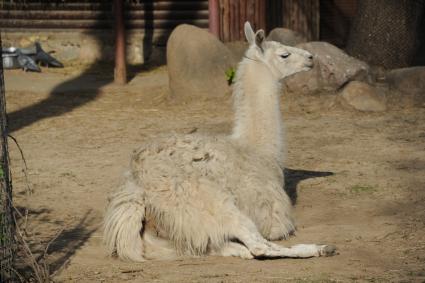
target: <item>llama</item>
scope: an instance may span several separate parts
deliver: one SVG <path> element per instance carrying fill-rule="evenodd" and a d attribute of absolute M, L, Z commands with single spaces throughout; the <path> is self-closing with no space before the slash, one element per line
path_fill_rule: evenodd
<path fill-rule="evenodd" d="M 104 238 L 109 254 L 115 254 L 123 260 L 142 261 L 149 259 L 171 259 L 183 256 L 214 255 L 240 257 L 245 259 L 290 257 L 301 258 L 332 255 L 336 248 L 331 245 L 301 244 L 286 248 L 270 241 L 287 238 L 295 229 L 290 200 L 284 190 L 283 163 L 284 155 L 283 134 L 279 100 L 281 89 L 280 80 L 290 75 L 311 69 L 313 62 L 311 54 L 303 50 L 264 40 L 264 30 L 254 32 L 247 21 L 243 30 L 250 45 L 238 67 L 234 87 L 235 125 L 231 136 L 211 136 L 198 134 L 176 135 L 158 138 L 147 142 L 132 154 L 127 180 L 111 198 L 104 218 Z"/>

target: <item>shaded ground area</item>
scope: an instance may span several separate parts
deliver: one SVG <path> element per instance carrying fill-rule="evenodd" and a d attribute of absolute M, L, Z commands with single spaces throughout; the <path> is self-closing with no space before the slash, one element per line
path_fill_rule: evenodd
<path fill-rule="evenodd" d="M 168 90 L 166 68 L 161 68 L 136 76 L 128 86 L 120 87 L 102 82 L 103 77 L 97 73 L 89 74 L 82 80 L 76 80 L 74 71 L 45 71 L 40 74 L 24 74 L 19 71 L 6 72 L 7 100 L 12 135 L 16 137 L 24 151 L 29 168 L 29 180 L 34 192 L 29 198 L 25 196 L 25 181 L 22 162 L 16 145 L 10 145 L 16 206 L 30 208 L 28 231 L 43 244 L 50 242 L 61 229 L 63 231 L 51 243 L 48 250 L 52 270 L 57 282 L 331 282 L 335 281 L 350 282 L 424 282 L 425 275 L 425 108 L 405 108 L 377 114 L 361 114 L 345 110 L 332 102 L 331 96 L 284 98 L 284 117 L 286 121 L 288 153 L 285 175 L 287 187 L 295 203 L 298 228 L 297 235 L 282 244 L 309 243 L 331 243 L 339 247 L 339 255 L 328 258 L 314 258 L 305 260 L 285 259 L 261 261 L 214 257 L 138 263 L 127 263 L 106 257 L 101 242 L 101 222 L 107 196 L 121 181 L 132 151 L 147 138 L 166 132 L 190 132 L 195 128 L 200 132 L 225 133 L 230 131 L 232 115 L 230 100 L 196 100 L 176 103 L 166 100 Z M 53 89 L 59 94 L 49 101 Z"/>

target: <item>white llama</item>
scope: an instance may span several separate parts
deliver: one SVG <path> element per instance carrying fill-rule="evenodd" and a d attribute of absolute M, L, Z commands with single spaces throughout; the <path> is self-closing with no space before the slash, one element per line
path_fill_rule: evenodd
<path fill-rule="evenodd" d="M 246 259 L 272 257 L 290 257 L 303 258 L 317 256 L 332 255 L 336 247 L 329 245 L 303 244 L 287 248 L 268 241 L 286 238 L 294 229 L 291 203 L 283 188 L 283 136 L 279 99 L 281 88 L 279 80 L 292 74 L 311 69 L 313 56 L 306 51 L 264 40 L 264 30 L 254 33 L 248 21 L 245 25 L 245 35 L 250 45 L 237 69 L 234 87 L 234 103 L 236 114 L 234 129 L 232 136 L 207 136 L 195 134 L 169 136 L 149 141 L 132 155 L 129 178 L 121 189 L 112 196 L 105 215 L 104 238 L 109 253 L 126 260 L 141 261 L 148 259 L 168 259 L 180 256 L 212 254 L 226 256 L 238 256 Z"/>

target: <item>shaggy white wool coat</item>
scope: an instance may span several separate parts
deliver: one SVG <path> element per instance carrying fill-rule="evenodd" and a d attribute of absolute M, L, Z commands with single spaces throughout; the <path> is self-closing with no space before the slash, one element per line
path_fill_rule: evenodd
<path fill-rule="evenodd" d="M 231 136 L 210 136 L 194 134 L 169 136 L 148 141 L 132 155 L 128 181 L 111 198 L 105 216 L 104 238 L 109 254 L 116 254 L 123 259 L 138 261 L 153 258 L 169 259 L 182 255 L 214 254 L 239 256 L 244 258 L 263 257 L 307 257 L 331 254 L 334 248 L 322 245 L 298 245 L 287 249 L 267 241 L 285 238 L 295 230 L 290 200 L 284 190 L 283 162 L 284 154 L 282 121 L 279 106 L 280 87 L 279 79 L 294 73 L 311 68 L 312 56 L 306 51 L 281 45 L 275 42 L 263 42 L 264 34 L 261 30 L 254 34 L 249 24 L 245 25 L 245 33 L 251 45 L 237 70 L 236 82 L 234 86 L 235 126 Z"/>

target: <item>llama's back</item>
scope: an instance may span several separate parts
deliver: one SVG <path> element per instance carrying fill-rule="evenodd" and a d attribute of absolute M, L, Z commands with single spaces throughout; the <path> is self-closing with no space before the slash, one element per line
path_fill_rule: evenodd
<path fill-rule="evenodd" d="M 234 171 L 239 169 L 237 165 L 243 158 L 242 149 L 237 146 L 226 136 L 213 136 L 189 134 L 187 135 L 180 135 L 166 136 L 153 139 L 147 142 L 137 150 L 133 154 L 131 165 L 132 172 L 136 173 L 140 181 L 144 184 L 144 188 L 154 187 L 159 182 L 170 182 L 172 179 L 178 183 L 190 178 L 207 178 L 220 184 L 224 185 L 232 179 L 229 169 L 236 174 Z"/>
<path fill-rule="evenodd" d="M 147 209 L 160 223 L 164 221 L 163 229 L 176 229 L 182 232 L 191 230 L 186 225 L 193 227 L 195 235 L 200 235 L 199 227 L 205 226 L 207 222 L 203 219 L 211 219 L 211 231 L 205 231 L 205 237 L 212 231 L 217 230 L 212 223 L 221 217 L 228 217 L 223 211 L 219 211 L 222 204 L 228 201 L 232 202 L 256 223 L 260 231 L 266 235 L 270 234 L 271 226 L 270 216 L 275 207 L 275 202 L 280 202 L 285 209 L 277 208 L 288 213 L 281 218 L 288 218 L 287 223 L 282 223 L 282 227 L 288 226 L 284 235 L 293 230 L 290 201 L 283 190 L 283 174 L 278 162 L 271 158 L 257 154 L 251 150 L 242 147 L 226 136 L 211 136 L 193 134 L 189 135 L 178 135 L 157 138 L 144 144 L 133 156 L 131 164 L 131 169 L 134 178 L 145 191 Z M 164 218 L 175 219 L 174 215 L 181 215 L 180 211 L 188 212 L 188 220 L 180 219 L 181 223 L 170 223 Z M 172 236 L 181 232 L 175 231 L 166 231 Z M 186 246 L 188 243 L 180 243 L 178 239 L 176 245 Z M 191 217 L 200 213 L 205 215 L 197 217 Z M 195 224 L 199 219 L 202 223 Z M 193 239 L 189 241 L 197 242 Z"/>
<path fill-rule="evenodd" d="M 245 194 L 250 193 L 250 189 L 257 180 L 261 183 L 254 187 L 263 187 L 265 182 L 273 181 L 283 185 L 283 175 L 278 163 L 274 159 L 259 155 L 252 151 L 240 145 L 228 136 L 214 136 L 189 134 L 159 137 L 149 141 L 133 153 L 131 164 L 131 172 L 145 190 L 158 190 L 158 186 L 176 186 L 188 180 L 199 179 L 207 179 L 217 185 L 220 191 L 238 196 L 240 190 Z"/>

